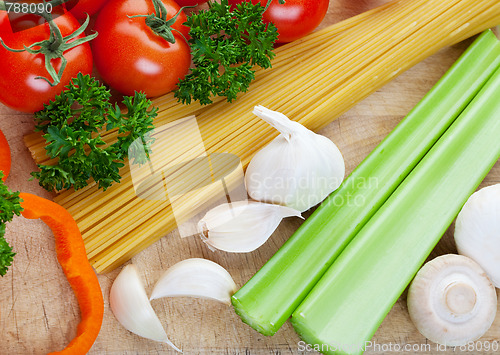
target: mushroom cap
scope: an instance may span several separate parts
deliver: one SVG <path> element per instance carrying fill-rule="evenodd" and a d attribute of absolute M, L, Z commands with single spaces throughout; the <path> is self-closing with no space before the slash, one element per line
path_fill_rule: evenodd
<path fill-rule="evenodd" d="M 474 260 L 484 269 L 495 286 L 500 288 L 500 184 L 490 186 L 486 187 L 474 193 L 463 207 L 456 220 L 454 236 L 457 247 L 458 253 L 466 256 Z"/>
<path fill-rule="evenodd" d="M 497 307 L 497 295 L 493 285 L 482 268 L 474 261 L 464 256 L 452 254 L 448 254 L 436 258 L 424 265 L 415 277 L 409 289 L 407 301 L 410 317 L 420 333 L 433 342 L 449 346 L 460 346 L 479 339 L 491 326 L 495 318 Z"/>

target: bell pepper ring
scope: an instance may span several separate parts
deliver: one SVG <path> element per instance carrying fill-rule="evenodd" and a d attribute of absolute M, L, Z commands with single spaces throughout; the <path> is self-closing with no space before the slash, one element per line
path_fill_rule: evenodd
<path fill-rule="evenodd" d="M 56 203 L 41 197 L 27 193 L 20 193 L 21 205 L 24 209 L 21 213 L 26 219 L 40 219 L 51 228 L 55 238 L 55 246 L 58 260 L 77 299 L 81 314 L 81 320 L 77 328 L 77 336 L 61 351 L 49 354 L 69 354 L 73 355 L 86 354 L 94 343 L 99 333 L 102 324 L 104 309 L 104 302 L 102 292 L 95 272 L 88 260 L 82 236 L 76 223 L 68 211 Z"/>
<path fill-rule="evenodd" d="M 1 180 L 5 181 L 10 172 L 11 166 L 11 161 L 10 148 L 7 140 L 5 136 L 1 130 L 0 131 L 0 171 L 3 171 L 4 176 Z"/>

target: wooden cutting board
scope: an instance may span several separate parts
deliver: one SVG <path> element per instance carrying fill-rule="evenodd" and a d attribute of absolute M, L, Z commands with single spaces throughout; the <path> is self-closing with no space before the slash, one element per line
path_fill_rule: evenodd
<path fill-rule="evenodd" d="M 49 229 L 41 222 L 17 218 L 8 226 L 6 237 L 17 253 L 14 263 L 6 276 L 0 279 L 0 354 L 41 354 L 61 349 L 74 337 L 79 319 L 79 310 L 72 292 L 55 258 L 53 237 Z M 333 140 L 343 152 L 349 174 L 363 159 L 393 128 L 423 96 L 467 47 L 471 40 L 441 51 L 408 71 L 360 103 L 321 132 Z M 179 298 L 152 302 L 172 341 L 187 354 L 303 354 L 299 339 L 288 322 L 274 337 L 264 337 L 241 322 L 231 308 L 214 302 Z M 270 258 L 302 222 L 297 219 L 287 219 L 266 244 L 253 253 L 233 255 L 221 252 L 212 252 L 197 238 L 180 239 L 176 230 L 131 260 L 139 269 L 149 294 L 154 283 L 166 268 L 181 260 L 192 257 L 206 258 L 222 264 L 231 274 L 240 287 Z M 420 335 L 409 319 L 404 295 L 395 305 L 372 340 L 374 345 L 366 351 L 375 354 L 398 353 L 398 346 L 410 346 L 399 350 L 409 353 L 440 354 L 463 352 L 458 348 L 440 349 Z M 33 116 L 16 112 L 0 105 L 0 126 L 11 145 L 13 162 L 12 172 L 6 183 L 12 188 L 50 198 L 50 194 L 39 187 L 36 181 L 29 181 L 30 173 L 37 168 L 23 142 L 22 137 L 33 130 Z M 111 313 L 108 302 L 109 288 L 121 268 L 99 277 L 106 304 L 103 326 L 91 354 L 175 354 L 167 346 L 140 338 L 123 329 Z M 385 0 L 331 0 L 328 14 L 322 26 L 336 22 L 386 2 Z M 456 252 L 450 229 L 430 256 Z M 500 315 L 478 345 L 500 341 Z M 482 184 L 483 186 L 500 183 L 500 162 L 498 162 Z M 494 352 L 473 350 L 471 354 Z"/>

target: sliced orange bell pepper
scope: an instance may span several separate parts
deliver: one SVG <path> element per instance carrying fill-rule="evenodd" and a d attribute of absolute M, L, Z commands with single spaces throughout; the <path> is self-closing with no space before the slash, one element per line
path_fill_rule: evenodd
<path fill-rule="evenodd" d="M 3 179 L 1 180 L 5 181 L 10 172 L 11 166 L 11 161 L 10 148 L 7 140 L 5 136 L 1 130 L 0 131 L 0 171 L 3 171 L 4 175 Z"/>
<path fill-rule="evenodd" d="M 27 193 L 20 193 L 20 198 L 23 200 L 21 204 L 24 209 L 22 215 L 29 219 L 42 219 L 51 229 L 55 237 L 57 258 L 75 294 L 80 307 L 81 319 L 77 329 L 77 335 L 67 346 L 64 350 L 50 354 L 68 354 L 75 355 L 87 353 L 95 341 L 99 333 L 103 319 L 104 307 L 103 295 L 96 275 L 88 260 L 81 234 L 76 223 L 68 211 L 58 204 L 46 199 Z"/>

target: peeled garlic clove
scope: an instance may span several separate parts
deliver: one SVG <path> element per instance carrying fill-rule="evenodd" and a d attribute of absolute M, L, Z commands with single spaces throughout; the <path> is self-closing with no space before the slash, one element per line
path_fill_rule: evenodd
<path fill-rule="evenodd" d="M 253 112 L 282 133 L 256 154 L 248 165 L 245 177 L 245 183 L 249 194 L 254 200 L 287 206 L 303 212 L 323 201 L 329 194 L 338 188 L 344 179 L 345 171 L 345 164 L 341 153 L 335 144 L 328 138 L 317 134 L 309 130 L 297 122 L 292 121 L 282 114 L 268 109 L 262 106 L 256 106 Z"/>
<path fill-rule="evenodd" d="M 134 265 L 130 264 L 124 267 L 113 283 L 110 292 L 110 306 L 113 313 L 122 326 L 133 333 L 152 340 L 165 343 L 169 345 L 178 352 L 182 352 L 168 338 L 163 327 L 151 305 L 137 271 Z"/>
<path fill-rule="evenodd" d="M 495 286 L 500 288 L 500 184 L 490 186 L 486 187 L 474 193 L 468 200 L 459 214 L 456 220 L 454 236 L 459 254 L 469 257 L 478 263 L 486 272 Z"/>
<path fill-rule="evenodd" d="M 410 318 L 422 335 L 434 342 L 449 346 L 460 346 L 479 339 L 490 327 L 494 321 L 497 309 L 497 298 L 495 289 L 482 268 L 474 261 L 464 256 L 452 254 L 448 254 L 436 258 L 425 264 L 417 274 L 409 289 L 407 302 Z"/>
<path fill-rule="evenodd" d="M 240 201 L 232 203 L 223 204 L 216 207 L 211 210 L 202 218 L 198 224 L 198 230 L 203 240 L 209 247 L 229 252 L 250 252 L 256 249 L 266 242 L 278 226 L 283 218 L 293 216 L 301 217 L 300 212 L 288 207 L 251 201 Z"/>
<path fill-rule="evenodd" d="M 229 305 L 231 296 L 236 292 L 237 287 L 230 274 L 222 267 L 216 263 L 209 260 L 198 258 L 192 258 L 181 261 L 169 268 L 160 278 L 153 289 L 150 300 L 166 297 L 185 296 L 199 298 L 206 298 L 215 300 Z"/>

